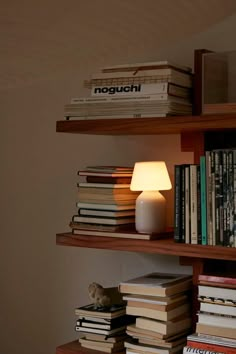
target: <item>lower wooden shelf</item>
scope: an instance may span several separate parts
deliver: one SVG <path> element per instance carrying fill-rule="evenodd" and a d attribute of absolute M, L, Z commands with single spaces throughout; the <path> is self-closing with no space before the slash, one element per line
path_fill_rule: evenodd
<path fill-rule="evenodd" d="M 89 349 L 81 347 L 81 346 L 77 339 L 76 341 L 70 342 L 66 344 L 60 346 L 56 348 L 56 354 L 90 354 L 106 354 L 105 352 Z M 116 354 L 122 354 L 126 352 L 124 352 L 120 352 Z"/>
<path fill-rule="evenodd" d="M 153 240 L 152 241 L 131 239 L 125 239 L 109 237 L 86 236 L 76 235 L 69 233 L 59 233 L 56 237 L 56 241 L 57 245 L 67 246 L 71 246 L 87 248 L 104 249 L 125 251 L 134 252 L 140 252 L 154 254 L 161 254 L 206 259 L 218 259 L 232 261 L 236 261 L 236 248 L 232 248 L 219 246 L 207 246 L 178 243 L 174 242 L 173 238 Z"/>

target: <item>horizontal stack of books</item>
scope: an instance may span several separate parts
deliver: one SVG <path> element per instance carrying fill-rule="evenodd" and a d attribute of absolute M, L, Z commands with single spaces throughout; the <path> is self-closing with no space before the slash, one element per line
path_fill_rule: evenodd
<path fill-rule="evenodd" d="M 152 273 L 120 283 L 119 289 L 123 296 L 123 300 L 127 301 L 126 313 L 135 317 L 135 323 L 127 326 L 127 333 L 132 339 L 124 341 L 127 352 L 131 354 L 160 353 L 164 354 L 177 353 L 181 352 L 186 343 L 186 337 L 190 332 L 192 323 L 191 319 L 190 308 L 189 291 L 192 285 L 192 277 L 178 274 Z"/>
<path fill-rule="evenodd" d="M 236 277 L 227 276 L 201 274 L 199 275 L 198 296 L 200 303 L 200 310 L 198 316 L 198 320 L 196 329 L 196 333 L 192 334 L 187 337 L 187 344 L 184 349 L 184 353 L 196 353 L 196 350 L 203 353 L 215 353 L 236 354 Z"/>
<path fill-rule="evenodd" d="M 73 216 L 70 225 L 74 234 L 85 235 L 89 229 L 89 231 L 117 231 L 125 229 L 134 229 L 135 217 L 135 205 L 136 199 L 139 193 L 130 191 L 130 185 L 133 169 L 132 167 L 110 166 L 89 166 L 84 170 L 79 171 L 78 176 L 86 178 L 86 182 L 78 183 L 78 200 L 77 205 L 79 213 Z"/>
<path fill-rule="evenodd" d="M 134 321 L 130 316 L 126 316 L 125 305 L 114 305 L 109 308 L 95 308 L 93 303 L 88 305 L 80 307 L 75 310 L 75 313 L 77 317 L 76 326 L 76 331 L 80 333 L 79 341 L 82 347 L 88 348 L 105 352 L 110 353 L 120 352 L 124 351 L 124 341 L 127 337 L 126 332 L 126 325 Z"/>
<path fill-rule="evenodd" d="M 175 166 L 175 228 L 174 233 L 175 241 L 194 244 L 213 245 L 219 245 L 229 247 L 236 247 L 236 155 L 236 149 L 213 149 L 205 152 L 205 155 L 200 157 L 200 165 L 184 164 Z"/>
<path fill-rule="evenodd" d="M 84 82 L 84 86 L 90 89 L 90 97 L 84 97 L 72 98 L 70 103 L 66 104 L 64 108 L 64 116 L 68 119 L 96 119 L 129 118 L 156 117 L 166 117 L 170 115 L 192 115 L 192 74 L 190 68 L 174 64 L 167 61 L 158 61 L 160 62 L 139 63 L 106 67 L 96 74 L 92 74 L 91 79 Z"/>

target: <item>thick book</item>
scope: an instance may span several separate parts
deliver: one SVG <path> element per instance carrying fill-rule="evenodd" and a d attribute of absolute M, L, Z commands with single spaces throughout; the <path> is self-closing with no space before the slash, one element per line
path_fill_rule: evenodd
<path fill-rule="evenodd" d="M 167 335 L 157 332 L 148 329 L 140 328 L 135 324 L 132 324 L 127 326 L 126 333 L 131 336 L 138 339 L 141 338 L 146 338 L 158 341 L 160 341 L 164 342 L 164 343 L 173 341 L 184 336 L 186 337 L 189 332 L 189 328 L 177 333 L 171 334 L 167 334 Z"/>
<path fill-rule="evenodd" d="M 104 237 L 125 238 L 131 239 L 150 240 L 154 240 L 162 238 L 167 238 L 171 237 L 172 233 L 172 232 L 167 231 L 163 233 L 159 234 L 155 233 L 156 234 L 150 233 L 139 233 L 135 231 L 135 229 L 134 224 L 130 224 L 130 228 L 128 230 L 127 228 L 127 224 L 125 225 L 118 225 L 116 230 L 107 229 L 113 227 L 113 226 L 108 225 L 104 225 L 103 229 L 102 231 L 100 226 L 99 224 L 96 230 L 91 228 L 86 229 L 83 224 L 78 228 L 73 228 L 73 234 L 77 235 L 92 236 Z M 123 227 L 121 226 L 125 227 L 122 229 L 118 229 L 118 227 Z M 95 226 L 96 228 L 96 224 L 94 224 Z"/>
<path fill-rule="evenodd" d="M 187 302 L 186 304 L 182 304 L 179 306 L 173 309 L 164 311 L 159 309 L 155 309 L 144 307 L 144 308 L 136 306 L 136 307 L 127 304 L 126 308 L 126 312 L 128 315 L 148 317 L 149 318 L 158 320 L 163 321 L 167 321 L 172 320 L 178 317 L 184 313 L 188 313 L 190 309 L 190 306 Z"/>
<path fill-rule="evenodd" d="M 111 343 L 122 342 L 127 338 L 127 334 L 124 333 L 120 334 L 116 334 L 113 336 L 109 336 L 93 333 L 84 333 L 83 335 L 87 340 L 91 340 L 99 342 L 107 343 Z"/>
<path fill-rule="evenodd" d="M 206 156 L 201 156 L 200 159 L 200 184 L 201 204 L 201 236 L 202 245 L 207 245 L 207 206 L 206 177 Z"/>
<path fill-rule="evenodd" d="M 137 196 L 139 193 L 131 191 L 129 186 L 126 188 L 113 188 L 91 187 L 90 185 L 90 188 L 81 186 L 82 185 L 78 185 L 78 189 L 79 195 L 81 195 L 84 197 L 89 196 L 87 197 L 96 196 L 102 196 L 106 197 L 113 196 L 113 195 L 117 197 L 130 196 Z"/>
<path fill-rule="evenodd" d="M 124 315 L 116 318 L 111 319 L 109 322 L 103 323 L 98 320 L 98 322 L 95 317 L 92 321 L 87 319 L 86 317 L 82 319 L 80 315 L 78 320 L 77 318 L 76 324 L 77 326 L 91 328 L 106 329 L 110 330 L 114 329 L 123 325 L 126 325 L 134 322 L 134 320 L 133 316 Z"/>
<path fill-rule="evenodd" d="M 191 68 L 186 66 L 180 65 L 176 63 L 165 60 L 160 60 L 162 61 L 147 62 L 135 63 L 121 64 L 109 66 L 101 68 L 101 72 L 105 73 L 114 72 L 122 72 L 129 71 L 136 72 L 140 70 L 150 70 L 162 68 L 170 67 L 189 73 L 193 72 Z"/>
<path fill-rule="evenodd" d="M 235 330 L 236 332 L 236 317 L 230 316 L 231 315 L 226 315 L 211 313 L 200 312 L 199 314 L 198 312 L 198 323 L 201 324 L 209 325 L 213 326 L 217 324 L 220 324 L 221 327 L 226 328 L 230 328 Z"/>
<path fill-rule="evenodd" d="M 102 184 L 100 183 L 109 184 L 130 184 L 131 182 L 131 176 L 129 177 L 124 177 L 118 176 L 120 177 L 115 177 L 107 176 L 109 177 L 103 176 L 86 176 L 86 181 L 89 183 L 97 183 Z"/>
<path fill-rule="evenodd" d="M 205 334 L 194 333 L 189 335 L 188 334 L 187 341 L 195 342 L 199 344 L 201 343 L 204 344 L 208 344 L 217 345 L 225 347 L 229 347 L 234 348 L 235 351 L 236 349 L 236 341 L 235 339 L 225 338 L 221 336 L 217 336 Z"/>
<path fill-rule="evenodd" d="M 177 346 L 182 344 L 184 346 L 186 343 L 186 335 L 184 336 L 183 337 L 178 334 L 177 335 L 172 337 L 172 338 L 166 340 L 164 339 L 159 339 L 143 338 L 141 337 L 137 338 L 139 343 L 157 347 L 166 348 L 173 348 Z M 135 338 L 134 336 L 133 338 Z"/>
<path fill-rule="evenodd" d="M 86 166 L 86 170 L 90 171 L 94 171 L 111 172 L 131 172 L 133 171 L 133 167 L 127 166 L 123 166 L 105 165 L 93 165 L 89 166 Z"/>
<path fill-rule="evenodd" d="M 178 305 L 187 301 L 188 298 L 186 294 L 182 293 L 184 294 L 179 294 L 172 296 L 161 297 L 155 296 L 156 297 L 145 295 L 139 295 L 129 294 L 125 295 L 122 297 L 124 301 L 127 301 L 127 303 L 131 303 L 137 306 L 145 307 L 146 306 L 151 306 L 148 308 L 155 308 L 159 309 L 162 308 L 166 310 L 169 309 L 173 308 Z"/>
<path fill-rule="evenodd" d="M 125 306 L 124 304 L 120 305 L 114 305 L 107 309 L 102 308 L 98 308 L 98 309 L 94 307 L 94 304 L 87 304 L 89 305 L 82 306 L 80 307 L 75 309 L 75 315 L 77 315 L 81 316 L 86 315 L 91 316 L 96 318 L 97 317 L 106 319 L 110 319 L 120 317 L 126 314 Z"/>
<path fill-rule="evenodd" d="M 145 302 L 128 300 L 127 303 L 127 307 L 131 307 L 138 308 L 143 311 L 146 309 L 149 311 L 152 310 L 155 312 L 155 311 L 168 312 L 180 306 L 187 303 L 186 302 L 187 297 L 183 298 L 185 299 L 181 299 L 177 301 L 167 305 L 165 304 L 158 304 Z M 123 299 L 125 298 L 124 296 Z M 152 316 L 147 316 L 150 317 Z"/>
<path fill-rule="evenodd" d="M 200 302 L 200 311 L 203 312 L 213 313 L 215 314 L 229 316 L 235 316 L 236 319 L 236 305 L 232 305 L 230 306 L 222 304 L 211 303 L 205 302 Z"/>
<path fill-rule="evenodd" d="M 89 176 L 106 177 L 132 177 L 132 173 L 131 171 L 125 172 L 121 171 L 123 172 L 114 171 L 108 172 L 102 172 L 101 170 L 97 171 L 84 170 L 80 170 L 79 172 L 78 170 L 78 175 L 81 176 Z"/>
<path fill-rule="evenodd" d="M 211 286 L 203 285 L 199 284 L 201 285 L 198 285 L 198 293 L 199 297 L 203 296 L 211 298 L 225 299 L 233 301 L 236 301 L 236 293 L 235 289 L 226 288 L 222 287 Z"/>
<path fill-rule="evenodd" d="M 158 321 L 153 319 L 142 317 L 140 317 L 136 318 L 136 327 L 147 330 L 159 333 L 163 335 L 173 335 L 179 333 L 183 331 L 191 328 L 192 322 L 191 318 L 186 315 L 187 316 L 184 315 L 176 319 L 168 321 Z"/>
<path fill-rule="evenodd" d="M 129 189 L 130 187 L 130 183 L 125 184 L 125 183 L 116 184 L 108 183 L 97 183 L 81 182 L 77 184 L 80 189 L 81 187 L 86 188 L 91 188 L 112 189 Z"/>
<path fill-rule="evenodd" d="M 218 352 L 213 350 L 213 351 L 206 349 L 205 350 L 203 349 L 190 346 L 185 346 L 183 349 L 183 354 L 191 353 L 196 354 L 196 353 L 207 354 L 222 354 L 225 352 Z"/>
<path fill-rule="evenodd" d="M 100 217 L 86 216 L 74 215 L 72 218 L 72 222 L 96 224 L 115 225 L 129 224 L 133 224 L 135 223 L 135 219 L 134 216 L 129 217 L 121 217 L 117 218 L 107 217 Z"/>
<path fill-rule="evenodd" d="M 103 210 L 118 211 L 131 210 L 135 209 L 135 203 L 133 202 L 129 204 L 127 204 L 121 205 L 113 203 L 115 204 L 96 203 L 82 202 L 77 202 L 76 205 L 79 209 L 92 209 Z"/>
<path fill-rule="evenodd" d="M 86 327 L 78 326 L 76 324 L 75 329 L 78 333 L 79 332 L 83 333 L 86 332 L 101 334 L 105 335 L 109 335 L 109 336 L 117 333 L 124 332 L 125 332 L 126 327 L 125 325 L 120 327 L 109 330 L 110 329 L 102 329 Z"/>
<path fill-rule="evenodd" d="M 196 332 L 200 334 L 205 334 L 210 335 L 223 337 L 232 339 L 236 339 L 236 329 L 234 328 L 228 328 L 221 326 L 220 322 L 215 325 L 211 325 L 199 323 L 197 323 L 196 328 Z"/>
<path fill-rule="evenodd" d="M 218 287 L 220 283 L 223 288 L 226 285 L 232 286 L 232 287 L 236 286 L 236 277 L 231 276 L 224 274 L 220 275 L 219 272 L 216 274 L 201 274 L 197 277 L 200 282 L 204 282 L 205 281 L 212 284 L 213 287 L 216 282 Z"/>
<path fill-rule="evenodd" d="M 124 344 L 126 349 L 126 353 L 141 353 L 139 352 L 147 354 L 149 353 L 156 354 L 168 354 L 180 352 L 184 345 L 182 344 L 175 346 L 177 347 L 169 348 L 164 348 L 160 346 L 151 346 L 146 344 L 142 344 L 135 341 L 129 340 L 130 341 L 126 340 Z"/>
<path fill-rule="evenodd" d="M 126 85 L 128 84 L 118 85 L 107 85 L 93 86 L 91 89 L 91 96 L 101 97 L 114 96 L 112 97 L 124 96 L 128 97 L 140 95 L 145 94 L 162 94 L 164 93 L 169 95 L 174 96 L 190 99 L 191 91 L 189 88 L 184 87 L 174 84 L 166 82 L 157 82 L 155 83 L 142 83 L 134 84 Z M 76 102 L 76 98 L 72 98 L 71 103 Z"/>
<path fill-rule="evenodd" d="M 203 353 L 206 351 L 207 354 L 210 354 L 211 352 L 215 354 L 217 353 L 232 354 L 236 354 L 236 349 L 224 346 L 220 346 L 215 344 L 202 343 L 194 341 L 188 340 L 187 343 L 187 347 L 191 348 L 191 351 L 190 349 L 186 352 L 196 354 L 196 351 Z"/>
<path fill-rule="evenodd" d="M 70 222 L 69 226 L 72 230 L 73 234 L 79 234 L 99 236 L 108 236 L 107 234 L 103 235 L 103 232 L 107 232 L 111 233 L 111 235 L 115 233 L 129 233 L 137 232 L 135 230 L 135 225 L 133 224 L 110 225 L 100 224 L 85 223 L 75 222 Z M 98 233 L 97 235 L 95 234 Z"/>
<path fill-rule="evenodd" d="M 94 349 L 95 346 L 97 348 L 94 350 L 99 350 L 104 351 L 102 350 L 106 348 L 115 349 L 119 349 L 119 351 L 124 348 L 124 342 L 122 341 L 117 342 L 105 341 L 101 341 L 92 339 L 88 339 L 87 336 L 82 336 L 84 337 L 79 338 L 79 342 L 83 345 L 82 346 L 90 348 L 91 345 L 91 349 Z M 122 337 L 125 338 L 125 336 Z"/>
<path fill-rule="evenodd" d="M 185 275 L 181 274 L 159 273 L 151 273 L 126 281 L 119 283 L 119 290 L 121 293 L 138 294 L 142 295 L 161 296 L 168 296 L 183 292 L 190 289 L 192 282 L 192 276 Z"/>
<path fill-rule="evenodd" d="M 79 215 L 89 216 L 104 217 L 110 217 L 117 218 L 130 216 L 134 216 L 135 214 L 135 209 L 131 210 L 119 211 L 100 210 L 92 209 L 79 209 Z"/>

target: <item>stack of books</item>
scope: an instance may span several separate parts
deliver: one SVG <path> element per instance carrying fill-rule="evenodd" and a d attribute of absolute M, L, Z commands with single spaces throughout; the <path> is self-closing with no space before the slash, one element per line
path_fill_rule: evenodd
<path fill-rule="evenodd" d="M 184 349 L 184 353 L 196 353 L 196 349 L 204 353 L 220 353 L 231 354 L 236 353 L 236 277 L 208 274 L 199 274 L 198 296 L 200 303 L 200 310 L 198 316 L 198 320 L 195 333 L 187 337 L 187 344 Z"/>
<path fill-rule="evenodd" d="M 126 313 L 135 317 L 135 323 L 127 326 L 127 334 L 131 336 L 131 340 L 126 340 L 125 345 L 128 354 L 159 353 L 165 354 L 174 353 L 180 353 L 186 343 L 186 337 L 190 332 L 192 323 L 190 309 L 189 291 L 192 285 L 192 277 L 178 274 L 152 273 L 120 283 L 119 289 L 123 296 L 123 300 L 127 301 Z"/>
<path fill-rule="evenodd" d="M 96 309 L 93 304 L 88 304 L 90 305 L 80 307 L 75 310 L 75 313 L 77 317 L 76 326 L 76 331 L 80 333 L 79 341 L 82 347 L 88 348 L 105 352 L 110 353 L 120 352 L 124 351 L 124 341 L 127 337 L 126 332 L 126 325 L 132 321 L 131 317 L 126 315 L 125 305 L 114 305 L 109 308 L 100 308 Z"/>
<path fill-rule="evenodd" d="M 85 177 L 86 181 L 78 184 L 78 200 L 77 204 L 78 210 L 78 214 L 74 215 L 70 224 L 74 234 L 86 234 L 86 231 L 90 230 L 97 231 L 116 231 L 130 228 L 134 228 L 135 218 L 135 205 L 136 199 L 139 194 L 138 192 L 132 192 L 130 189 L 130 185 L 133 169 L 132 167 L 110 166 L 89 166 L 85 170 L 77 172 L 80 177 Z"/>
<path fill-rule="evenodd" d="M 66 119 L 101 119 L 124 118 L 161 117 L 165 117 L 171 115 L 192 115 L 192 74 L 190 68 L 174 64 L 167 61 L 154 62 L 129 64 L 102 68 L 99 73 L 92 74 L 91 79 L 84 82 L 84 86 L 90 89 L 90 97 L 84 97 L 72 98 L 70 103 L 65 105 L 64 112 Z"/>

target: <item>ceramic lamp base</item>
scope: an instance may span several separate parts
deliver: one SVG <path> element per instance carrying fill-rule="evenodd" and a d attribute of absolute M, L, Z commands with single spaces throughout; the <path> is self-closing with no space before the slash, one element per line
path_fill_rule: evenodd
<path fill-rule="evenodd" d="M 136 204 L 135 223 L 136 231 L 140 233 L 160 233 L 166 230 L 166 201 L 162 194 L 158 191 L 143 191 L 136 200 Z"/>

